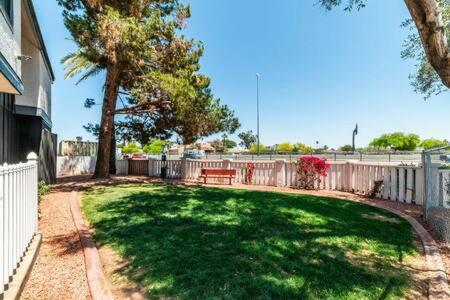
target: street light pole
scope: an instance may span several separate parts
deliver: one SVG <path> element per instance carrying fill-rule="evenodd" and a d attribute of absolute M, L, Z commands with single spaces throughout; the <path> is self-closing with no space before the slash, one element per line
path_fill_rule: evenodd
<path fill-rule="evenodd" d="M 258 73 L 256 73 L 257 85 L 257 155 L 259 158 L 260 152 L 260 135 L 259 118 L 259 82 L 260 74 Z"/>

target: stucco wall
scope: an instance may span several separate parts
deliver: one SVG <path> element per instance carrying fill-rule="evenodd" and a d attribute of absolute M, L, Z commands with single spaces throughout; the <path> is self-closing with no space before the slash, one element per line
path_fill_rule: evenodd
<path fill-rule="evenodd" d="M 22 66 L 23 74 L 22 78 L 25 88 L 24 95 L 16 97 L 16 105 L 38 108 L 42 109 L 46 113 L 49 118 L 51 118 L 51 88 L 52 82 L 50 73 L 45 63 L 45 60 L 42 51 L 37 47 L 38 43 L 35 36 L 28 18 L 24 12 L 22 15 L 22 53 L 32 58 L 22 62 Z"/>
<path fill-rule="evenodd" d="M 39 90 L 37 107 L 41 108 L 45 111 L 49 118 L 51 118 L 51 99 L 52 81 L 48 70 L 45 63 L 42 53 L 40 53 L 40 74 L 39 78 L 40 78 Z"/>
<path fill-rule="evenodd" d="M 18 76 L 21 77 L 21 61 L 16 57 L 21 54 L 21 0 L 14 0 L 13 7 L 14 12 L 13 21 L 13 26 L 10 26 L 4 15 L 0 11 L 0 52 L 5 58 L 11 66 L 15 71 Z"/>

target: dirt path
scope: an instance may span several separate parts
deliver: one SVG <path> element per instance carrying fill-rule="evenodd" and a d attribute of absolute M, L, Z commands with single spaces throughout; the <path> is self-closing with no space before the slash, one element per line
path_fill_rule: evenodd
<path fill-rule="evenodd" d="M 83 253 L 77 232 L 74 226 L 70 209 L 70 191 L 61 190 L 57 186 L 51 193 L 43 198 L 41 205 L 41 218 L 39 222 L 39 230 L 43 235 L 43 239 L 40 251 L 27 283 L 20 299 L 91 299 L 90 295 L 85 272 L 85 265 Z"/>

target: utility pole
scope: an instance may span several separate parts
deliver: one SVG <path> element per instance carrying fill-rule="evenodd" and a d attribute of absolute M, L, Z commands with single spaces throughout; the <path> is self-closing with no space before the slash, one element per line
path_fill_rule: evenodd
<path fill-rule="evenodd" d="M 259 158 L 260 154 L 260 135 L 259 114 L 259 81 L 260 77 L 261 77 L 259 73 L 256 73 L 257 85 L 257 155 Z"/>

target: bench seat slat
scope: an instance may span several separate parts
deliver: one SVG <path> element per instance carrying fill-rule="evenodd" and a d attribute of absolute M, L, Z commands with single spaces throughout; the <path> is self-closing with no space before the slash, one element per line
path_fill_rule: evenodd
<path fill-rule="evenodd" d="M 236 177 L 237 173 L 235 169 L 201 169 L 201 174 L 200 178 L 201 178 L 205 179 L 204 180 L 205 185 L 206 183 L 207 178 L 216 178 L 221 179 L 219 178 L 229 179 L 230 186 L 233 179 Z"/>

